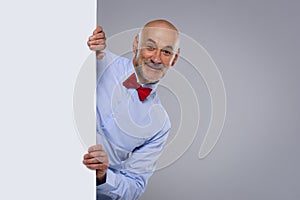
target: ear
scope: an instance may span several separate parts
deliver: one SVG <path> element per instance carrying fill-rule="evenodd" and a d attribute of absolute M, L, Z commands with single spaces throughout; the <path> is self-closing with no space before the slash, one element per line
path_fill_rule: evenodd
<path fill-rule="evenodd" d="M 176 63 L 179 57 L 180 52 L 180 48 L 178 48 L 177 53 L 176 53 L 174 58 L 171 64 L 171 66 L 174 66 Z"/>
<path fill-rule="evenodd" d="M 139 36 L 137 34 L 134 39 L 133 46 L 133 51 L 135 55 L 137 54 L 138 50 L 138 40 Z"/>

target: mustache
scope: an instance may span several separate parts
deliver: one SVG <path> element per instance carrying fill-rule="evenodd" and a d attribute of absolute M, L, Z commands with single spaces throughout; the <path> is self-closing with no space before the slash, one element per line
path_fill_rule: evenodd
<path fill-rule="evenodd" d="M 166 67 L 162 64 L 157 64 L 150 61 L 151 62 L 145 62 L 145 65 L 147 65 L 152 68 L 159 70 L 161 70 L 165 68 Z"/>

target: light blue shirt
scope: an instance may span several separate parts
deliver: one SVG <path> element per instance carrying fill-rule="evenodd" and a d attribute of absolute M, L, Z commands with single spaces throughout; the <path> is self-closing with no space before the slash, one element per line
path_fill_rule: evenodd
<path fill-rule="evenodd" d="M 155 169 L 157 160 L 162 152 L 165 143 L 167 139 L 169 129 L 171 127 L 169 118 L 166 112 L 163 108 L 157 95 L 156 88 L 158 84 L 142 85 L 153 89 L 145 101 L 141 102 L 138 97 L 136 89 L 124 87 L 122 84 L 131 74 L 135 72 L 132 60 L 122 57 L 117 56 L 106 50 L 106 54 L 102 60 L 97 60 L 97 97 L 96 101 L 97 127 L 97 143 L 102 145 L 104 149 L 108 154 L 109 160 L 109 166 L 106 177 L 106 183 L 97 186 L 97 200 L 115 199 L 134 200 L 141 196 L 145 189 L 149 178 L 153 173 Z"/>

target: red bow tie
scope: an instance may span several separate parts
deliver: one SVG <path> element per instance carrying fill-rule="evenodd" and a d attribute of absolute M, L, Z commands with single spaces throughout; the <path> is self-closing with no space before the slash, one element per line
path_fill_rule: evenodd
<path fill-rule="evenodd" d="M 140 101 L 143 101 L 148 97 L 152 90 L 151 88 L 147 88 L 140 86 L 137 82 L 136 76 L 134 73 L 130 75 L 129 78 L 124 81 L 123 84 L 126 88 L 133 88 L 137 89 L 137 90 L 139 97 Z"/>

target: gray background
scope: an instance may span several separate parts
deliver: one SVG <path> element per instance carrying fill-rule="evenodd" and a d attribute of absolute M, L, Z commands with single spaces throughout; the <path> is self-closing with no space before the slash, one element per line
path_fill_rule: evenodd
<path fill-rule="evenodd" d="M 108 37 L 119 32 L 142 26 L 146 22 L 152 19 L 163 18 L 169 19 L 184 33 L 190 36 L 203 45 L 217 65 L 222 75 L 227 95 L 227 115 L 225 125 L 220 140 L 209 156 L 202 160 L 197 157 L 203 136 L 209 117 L 204 117 L 197 137 L 186 153 L 178 160 L 170 166 L 155 173 L 150 180 L 142 200 L 189 199 L 203 199 L 207 200 L 236 199 L 250 200 L 269 199 L 279 200 L 284 199 L 295 200 L 300 198 L 299 183 L 300 178 L 299 137 L 300 111 L 298 103 L 300 99 L 299 80 L 299 68 L 300 2 L 295 0 L 236 1 L 232 0 L 198 1 L 187 0 L 183 1 L 174 0 L 130 1 L 118 1 L 98 0 L 98 23 L 104 27 Z M 191 83 L 199 85 L 198 97 L 203 97 L 202 108 L 202 115 L 210 114 L 208 95 L 204 84 L 200 77 L 191 79 Z M 160 93 L 174 124 L 178 118 L 177 102 L 167 102 L 164 88 L 160 88 Z M 176 67 L 179 71 L 186 69 L 182 60 Z"/>

